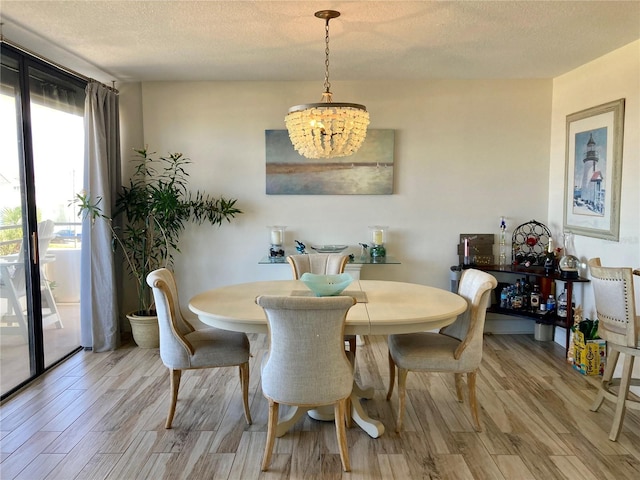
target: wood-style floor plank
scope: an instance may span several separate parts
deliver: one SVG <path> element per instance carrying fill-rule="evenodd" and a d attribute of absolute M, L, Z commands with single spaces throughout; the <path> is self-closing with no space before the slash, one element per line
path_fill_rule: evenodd
<path fill-rule="evenodd" d="M 566 363 L 563 348 L 550 342 L 537 342 L 529 335 L 487 335 L 477 386 L 483 432 L 473 431 L 466 390 L 464 403 L 457 402 L 453 375 L 409 372 L 407 398 L 403 432 L 396 433 L 397 390 L 387 402 L 388 371 L 386 337 L 369 336 L 357 352 L 357 377 L 361 383 L 374 387 L 374 398 L 362 402 L 368 414 L 384 423 L 386 432 L 376 440 L 354 426 L 347 433 L 352 472 L 343 473 L 333 422 L 317 422 L 304 415 L 286 435 L 276 440 L 269 472 L 260 471 L 265 442 L 268 404 L 262 395 L 259 369 L 268 344 L 264 335 L 251 334 L 250 401 L 253 425 L 245 424 L 237 367 L 184 372 L 172 430 L 163 429 L 169 401 L 169 377 L 156 349 L 146 350 L 128 344 L 111 353 L 80 352 L 0 405 L 0 478 L 37 480 L 238 479 L 423 479 L 501 479 L 536 480 L 613 478 L 620 480 L 640 478 L 640 412 L 628 411 L 618 443 L 607 440 L 614 410 L 607 401 L 598 412 L 589 412 L 600 378 L 583 376 Z"/>

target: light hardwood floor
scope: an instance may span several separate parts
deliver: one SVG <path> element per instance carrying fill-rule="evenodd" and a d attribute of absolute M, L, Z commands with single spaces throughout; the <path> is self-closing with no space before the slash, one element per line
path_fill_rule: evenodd
<path fill-rule="evenodd" d="M 356 427 L 347 431 L 352 473 L 342 473 L 333 424 L 302 418 L 292 431 L 276 441 L 270 472 L 260 473 L 260 464 L 266 437 L 267 403 L 261 394 L 259 366 L 266 347 L 264 335 L 250 335 L 252 347 L 250 398 L 254 425 L 244 424 L 237 368 L 185 371 L 172 431 L 163 429 L 169 398 L 169 378 L 157 351 L 126 347 L 110 353 L 79 353 L 0 406 L 0 479 L 15 479 L 231 479 L 276 478 L 286 479 L 331 478 L 368 479 L 581 479 L 640 479 L 640 412 L 628 411 L 620 439 L 617 443 L 607 440 L 613 412 L 607 402 L 597 414 L 589 411 L 598 377 L 582 377 L 563 360 L 564 349 L 550 342 L 537 342 L 527 335 L 486 335 L 483 365 L 477 382 L 483 433 L 474 433 L 467 404 L 456 403 L 453 375 L 409 373 L 407 407 L 404 432 L 395 434 L 396 393 L 390 402 L 385 401 L 388 373 L 385 337 L 368 337 L 366 346 L 358 347 L 358 375 L 362 384 L 375 386 L 375 398 L 364 403 L 370 415 L 383 421 L 388 432 L 375 440 Z"/>

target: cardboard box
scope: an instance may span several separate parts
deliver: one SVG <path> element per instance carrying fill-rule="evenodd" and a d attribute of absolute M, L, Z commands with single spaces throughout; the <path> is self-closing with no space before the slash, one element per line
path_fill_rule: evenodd
<path fill-rule="evenodd" d="M 573 333 L 573 343 L 574 347 L 573 364 L 574 369 L 585 375 L 603 375 L 606 361 L 606 341 L 601 339 L 591 340 L 584 341 L 584 333 L 577 331 Z"/>

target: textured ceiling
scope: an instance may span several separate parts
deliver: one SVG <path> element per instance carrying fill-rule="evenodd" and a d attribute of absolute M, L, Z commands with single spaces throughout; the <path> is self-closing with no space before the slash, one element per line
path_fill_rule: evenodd
<path fill-rule="evenodd" d="M 287 80 L 324 80 L 324 22 L 314 17 L 315 10 L 334 9 L 343 14 L 330 22 L 331 80 L 373 80 L 465 78 L 547 78 L 554 77 L 640 38 L 640 1 L 376 1 L 372 2 L 334 1 L 52 1 L 1 0 L 0 5 L 3 34 L 7 39 L 37 52 L 86 75 L 105 81 L 204 80 L 260 81 Z"/>

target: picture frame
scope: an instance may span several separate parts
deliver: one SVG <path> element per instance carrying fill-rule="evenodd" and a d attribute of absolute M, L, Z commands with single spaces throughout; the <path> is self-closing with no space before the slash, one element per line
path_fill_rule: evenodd
<path fill-rule="evenodd" d="M 308 159 L 300 155 L 294 148 L 286 130 L 265 130 L 266 195 L 390 195 L 394 193 L 394 173 L 395 129 L 368 129 L 366 138 L 360 149 L 350 156 L 324 159 Z"/>
<path fill-rule="evenodd" d="M 615 241 L 619 241 L 620 207 L 620 198 L 622 174 L 622 159 L 625 98 L 623 98 L 567 115 L 566 120 L 566 150 L 564 206 L 563 226 L 565 231 L 580 235 Z"/>

